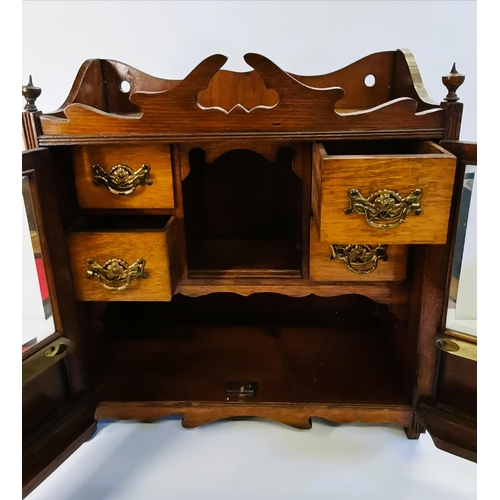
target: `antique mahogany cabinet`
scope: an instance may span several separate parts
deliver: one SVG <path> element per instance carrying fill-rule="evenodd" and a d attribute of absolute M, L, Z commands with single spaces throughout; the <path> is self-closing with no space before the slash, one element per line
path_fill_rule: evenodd
<path fill-rule="evenodd" d="M 474 461 L 476 456 L 476 366 L 471 339 L 445 328 L 453 253 L 465 165 L 475 163 L 476 145 L 458 142 L 463 107 L 455 92 L 465 78 L 454 69 L 442 79 L 448 94 L 439 105 L 426 94 L 413 56 L 407 49 L 372 54 L 336 72 L 319 76 L 300 76 L 286 72 L 258 53 L 244 55 L 253 70 L 242 74 L 221 69 L 227 58 L 216 54 L 204 60 L 182 81 L 155 78 L 117 61 L 92 59 L 84 62 L 62 107 L 51 113 L 38 112 L 35 101 L 41 91 L 30 82 L 25 88 L 23 175 L 29 178 L 57 332 L 23 354 L 23 490 L 26 495 L 95 431 L 97 419 L 152 420 L 179 413 L 186 428 L 229 417 L 261 417 L 306 430 L 314 416 L 339 423 L 394 424 L 404 427 L 409 439 L 428 431 L 438 447 Z"/>

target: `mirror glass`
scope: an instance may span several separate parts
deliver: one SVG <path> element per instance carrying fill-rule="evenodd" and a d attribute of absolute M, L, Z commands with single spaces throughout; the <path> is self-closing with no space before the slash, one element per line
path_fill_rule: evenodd
<path fill-rule="evenodd" d="M 450 292 L 446 327 L 451 330 L 477 337 L 477 181 L 477 165 L 466 165 L 461 201 L 450 288 Z"/>
<path fill-rule="evenodd" d="M 49 295 L 39 236 L 35 215 L 28 176 L 22 176 L 22 191 L 23 195 L 22 212 L 22 320 L 22 349 L 23 353 L 50 335 L 55 331 L 52 308 Z"/>

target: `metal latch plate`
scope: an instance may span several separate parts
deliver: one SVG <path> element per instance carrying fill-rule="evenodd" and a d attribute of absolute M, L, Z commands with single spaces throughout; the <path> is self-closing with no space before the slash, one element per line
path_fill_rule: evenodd
<path fill-rule="evenodd" d="M 257 382 L 253 381 L 229 381 L 226 385 L 226 395 L 231 396 L 237 396 L 242 397 L 255 396 L 257 391 L 258 386 Z"/>

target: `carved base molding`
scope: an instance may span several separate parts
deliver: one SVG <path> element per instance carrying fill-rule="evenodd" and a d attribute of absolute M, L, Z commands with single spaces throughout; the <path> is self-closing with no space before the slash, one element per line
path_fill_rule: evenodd
<path fill-rule="evenodd" d="M 145 402 L 108 402 L 104 401 L 99 404 L 95 414 L 95 419 L 118 419 L 122 420 L 135 419 L 146 421 L 153 421 L 169 415 L 183 415 L 182 425 L 186 428 L 197 427 L 212 422 L 233 417 L 255 417 L 272 420 L 299 429 L 310 429 L 312 425 L 311 418 L 315 417 L 341 424 L 360 422 L 367 424 L 391 424 L 409 428 L 412 424 L 413 417 L 410 405 L 400 405 L 389 406 L 385 405 L 317 404 L 300 405 L 292 404 L 257 403 L 235 402 L 197 404 L 193 403 Z"/>

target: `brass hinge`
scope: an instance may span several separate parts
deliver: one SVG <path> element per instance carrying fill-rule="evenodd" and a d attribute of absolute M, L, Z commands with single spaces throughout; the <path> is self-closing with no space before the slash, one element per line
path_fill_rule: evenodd
<path fill-rule="evenodd" d="M 466 340 L 448 336 L 446 335 L 440 335 L 436 341 L 437 346 L 443 351 L 450 354 L 454 355 L 477 362 L 477 344 Z"/>

